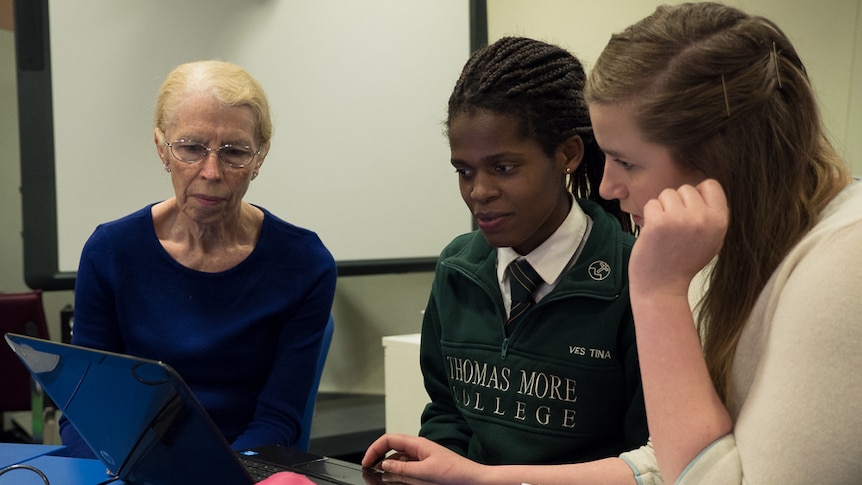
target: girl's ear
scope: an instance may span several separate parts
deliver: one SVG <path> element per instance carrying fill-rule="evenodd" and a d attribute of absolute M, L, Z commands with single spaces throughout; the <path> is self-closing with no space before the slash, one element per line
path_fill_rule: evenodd
<path fill-rule="evenodd" d="M 562 172 L 567 173 L 574 173 L 583 159 L 584 155 L 584 143 L 582 138 L 578 135 L 572 135 L 559 146 L 556 159 L 561 165 Z"/>

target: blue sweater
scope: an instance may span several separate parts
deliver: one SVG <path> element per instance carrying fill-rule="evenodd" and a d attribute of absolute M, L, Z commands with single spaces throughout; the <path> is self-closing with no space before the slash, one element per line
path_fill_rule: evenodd
<path fill-rule="evenodd" d="M 157 238 L 149 206 L 116 221 L 100 225 L 84 246 L 76 279 L 73 344 L 164 361 L 178 371 L 235 450 L 268 444 L 293 445 L 301 434 L 300 425 L 315 369 L 323 331 L 332 307 L 337 272 L 333 257 L 314 233 L 285 222 L 266 210 L 258 242 L 251 254 L 234 268 L 218 273 L 199 272 L 180 265 L 163 248 Z M 72 456 L 92 456 L 90 449 L 65 420 L 61 424 L 61 438 Z"/>

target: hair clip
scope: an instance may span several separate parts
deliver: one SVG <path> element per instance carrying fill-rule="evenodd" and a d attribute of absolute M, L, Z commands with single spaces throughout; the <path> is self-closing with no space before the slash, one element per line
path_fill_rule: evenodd
<path fill-rule="evenodd" d="M 776 78 L 778 85 L 779 89 L 782 88 L 782 84 L 780 76 L 778 58 L 777 50 L 775 42 L 772 42 L 772 52 L 771 56 L 775 71 Z"/>
<path fill-rule="evenodd" d="M 723 91 L 726 110 L 727 116 L 730 117 L 731 115 L 730 111 L 729 100 L 726 86 L 724 74 L 721 74 L 721 79 Z"/>

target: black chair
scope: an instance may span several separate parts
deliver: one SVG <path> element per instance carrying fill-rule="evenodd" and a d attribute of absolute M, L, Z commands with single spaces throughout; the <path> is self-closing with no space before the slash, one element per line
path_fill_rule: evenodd
<path fill-rule="evenodd" d="M 0 413 L 5 416 L 13 412 L 29 412 L 32 416 L 32 428 L 28 430 L 19 430 L 15 436 L 22 440 L 39 443 L 43 442 L 43 411 L 45 410 L 44 395 L 32 379 L 27 369 L 4 341 L 0 345 L 0 389 Z M 37 289 L 32 291 L 11 293 L 0 293 L 0 334 L 15 333 L 48 339 L 49 335 L 42 297 L 42 291 Z"/>

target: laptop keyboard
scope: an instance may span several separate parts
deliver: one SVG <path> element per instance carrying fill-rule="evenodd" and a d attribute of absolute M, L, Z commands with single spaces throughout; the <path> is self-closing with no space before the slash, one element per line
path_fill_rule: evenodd
<path fill-rule="evenodd" d="M 288 468 L 263 462 L 246 457 L 240 454 L 238 456 L 239 460 L 249 473 L 256 483 L 257 482 L 261 481 L 278 472 L 289 471 Z"/>

